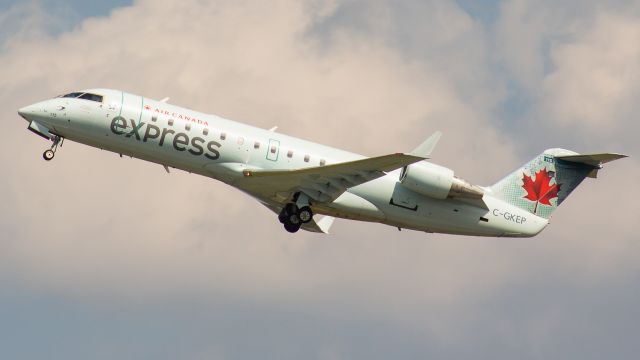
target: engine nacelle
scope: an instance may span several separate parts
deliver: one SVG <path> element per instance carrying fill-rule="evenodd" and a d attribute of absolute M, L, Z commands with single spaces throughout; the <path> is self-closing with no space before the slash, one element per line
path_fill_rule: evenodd
<path fill-rule="evenodd" d="M 400 178 L 402 185 L 411 190 L 416 192 L 437 199 L 456 198 L 482 198 L 484 194 L 484 190 L 477 186 L 473 185 L 462 179 L 455 177 L 453 170 L 434 164 L 426 162 L 420 162 L 404 168 Z"/>

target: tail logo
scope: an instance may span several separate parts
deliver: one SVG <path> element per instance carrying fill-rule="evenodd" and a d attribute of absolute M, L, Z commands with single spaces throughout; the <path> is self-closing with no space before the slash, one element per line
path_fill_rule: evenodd
<path fill-rule="evenodd" d="M 551 182 L 554 177 L 553 172 L 549 172 L 544 168 L 534 174 L 535 180 L 531 177 L 523 173 L 523 179 L 522 177 L 523 184 L 522 186 L 527 193 L 524 198 L 529 200 L 535 202 L 535 205 L 533 213 L 536 215 L 539 203 L 540 204 L 548 206 L 553 206 L 550 201 L 551 200 L 558 197 L 558 192 L 560 189 L 560 184 L 555 183 L 551 185 Z"/>

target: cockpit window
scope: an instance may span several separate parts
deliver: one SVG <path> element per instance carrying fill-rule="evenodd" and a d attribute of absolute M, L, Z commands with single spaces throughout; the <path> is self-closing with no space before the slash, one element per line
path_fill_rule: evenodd
<path fill-rule="evenodd" d="M 77 98 L 93 101 L 100 102 L 102 102 L 103 98 L 101 95 L 98 95 L 89 93 L 85 93 L 81 95 Z"/>
<path fill-rule="evenodd" d="M 101 102 L 103 101 L 103 96 L 95 94 L 79 92 L 74 92 L 67 94 L 66 94 L 59 97 L 66 98 L 76 98 L 88 100 L 92 101 Z"/>
<path fill-rule="evenodd" d="M 83 94 L 82 92 L 74 92 L 67 94 L 66 94 L 59 97 L 66 98 L 76 98 Z"/>

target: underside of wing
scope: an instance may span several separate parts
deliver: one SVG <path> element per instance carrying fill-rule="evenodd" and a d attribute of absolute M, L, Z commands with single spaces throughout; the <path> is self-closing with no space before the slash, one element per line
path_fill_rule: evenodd
<path fill-rule="evenodd" d="M 243 170 L 244 178 L 239 184 L 244 190 L 281 202 L 286 201 L 294 192 L 303 192 L 314 201 L 325 203 L 333 201 L 349 188 L 356 186 L 383 176 L 389 172 L 425 159 L 421 156 L 398 153 L 377 157 L 369 158 L 317 167 L 289 170 L 255 170 L 247 169 Z"/>

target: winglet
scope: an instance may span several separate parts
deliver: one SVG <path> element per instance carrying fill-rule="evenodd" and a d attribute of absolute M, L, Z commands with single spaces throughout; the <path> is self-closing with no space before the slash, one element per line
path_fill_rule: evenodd
<path fill-rule="evenodd" d="M 443 133 L 437 130 L 436 132 L 412 151 L 411 150 L 410 155 L 412 155 L 424 158 L 428 158 L 434 149 Z"/>

